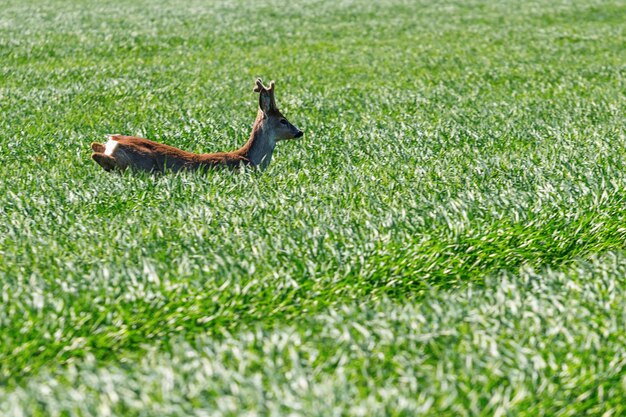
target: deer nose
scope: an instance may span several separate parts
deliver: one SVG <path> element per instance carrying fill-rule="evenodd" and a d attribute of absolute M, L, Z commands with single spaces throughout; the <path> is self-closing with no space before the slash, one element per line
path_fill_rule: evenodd
<path fill-rule="evenodd" d="M 294 137 L 297 138 L 299 138 L 303 136 L 303 132 L 302 131 L 298 131 L 295 135 Z"/>

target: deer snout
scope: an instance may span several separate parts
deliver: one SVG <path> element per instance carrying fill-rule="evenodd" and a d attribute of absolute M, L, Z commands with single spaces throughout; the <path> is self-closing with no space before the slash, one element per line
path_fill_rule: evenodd
<path fill-rule="evenodd" d="M 298 130 L 296 134 L 295 133 L 294 138 L 298 138 L 302 137 L 304 133 L 302 131 Z"/>

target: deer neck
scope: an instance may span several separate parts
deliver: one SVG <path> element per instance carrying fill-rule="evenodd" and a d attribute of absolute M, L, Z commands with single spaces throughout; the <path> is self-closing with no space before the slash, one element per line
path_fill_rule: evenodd
<path fill-rule="evenodd" d="M 274 135 L 263 122 L 263 114 L 260 110 L 248 141 L 240 150 L 240 153 L 249 160 L 251 165 L 266 168 L 271 161 L 273 152 L 276 145 L 276 140 Z"/>

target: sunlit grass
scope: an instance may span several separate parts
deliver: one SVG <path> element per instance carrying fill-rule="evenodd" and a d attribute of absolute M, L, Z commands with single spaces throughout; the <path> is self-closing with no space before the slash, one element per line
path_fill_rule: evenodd
<path fill-rule="evenodd" d="M 215 414 L 404 415 L 447 413 L 451 415 L 624 413 L 624 249 L 626 233 L 625 40 L 623 31 L 626 9 L 620 2 L 526 2 L 329 2 L 280 4 L 276 2 L 159 2 L 8 2 L 0 15 L 0 316 L 0 415 L 211 415 Z M 304 140 L 280 144 L 267 172 L 188 174 L 161 176 L 134 173 L 106 174 L 90 158 L 89 143 L 111 132 L 139 135 L 197 152 L 235 149 L 245 141 L 257 110 L 252 81 L 276 79 L 278 104 L 291 121 L 306 132 Z"/>

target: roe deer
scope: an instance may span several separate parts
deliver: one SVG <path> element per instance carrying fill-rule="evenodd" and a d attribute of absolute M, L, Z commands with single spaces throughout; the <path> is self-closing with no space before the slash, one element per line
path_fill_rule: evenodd
<path fill-rule="evenodd" d="M 158 172 L 205 169 L 219 167 L 236 168 L 243 165 L 265 168 L 269 165 L 277 141 L 302 137 L 304 133 L 290 123 L 280 112 L 276 105 L 274 94 L 275 82 L 271 82 L 269 88 L 264 86 L 261 79 L 257 79 L 254 91 L 259 93 L 259 109 L 249 139 L 245 145 L 236 151 L 204 154 L 196 154 L 146 139 L 120 135 L 112 135 L 106 144 L 92 143 L 91 147 L 94 152 L 91 157 L 106 171 L 130 168 L 152 172 Z"/>

